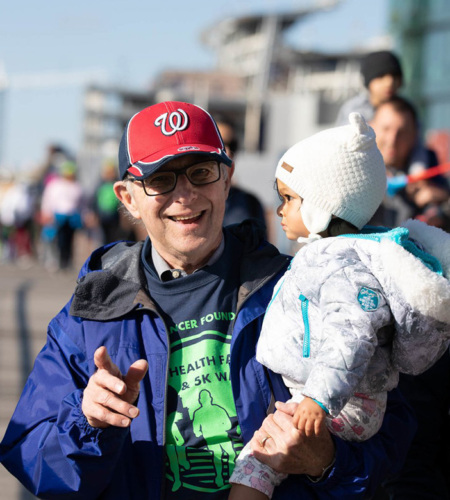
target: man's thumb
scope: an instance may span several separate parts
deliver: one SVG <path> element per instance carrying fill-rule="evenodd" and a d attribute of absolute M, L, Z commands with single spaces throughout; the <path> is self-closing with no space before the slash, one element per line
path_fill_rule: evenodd
<path fill-rule="evenodd" d="M 279 401 L 278 400 L 275 404 L 276 409 L 281 411 L 289 415 L 293 416 L 298 405 L 298 403 L 286 403 Z"/>

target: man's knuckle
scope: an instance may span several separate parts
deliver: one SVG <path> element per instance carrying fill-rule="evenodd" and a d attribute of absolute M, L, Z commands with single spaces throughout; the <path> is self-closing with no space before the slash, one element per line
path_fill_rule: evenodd
<path fill-rule="evenodd" d="M 289 432 L 290 441 L 291 440 L 296 440 L 298 439 L 300 435 L 300 431 L 297 428 L 293 427 L 292 427 Z"/>
<path fill-rule="evenodd" d="M 132 408 L 132 405 L 124 401 L 122 401 L 117 405 L 117 409 L 118 413 L 125 415 L 129 413 L 130 408 Z"/>
<path fill-rule="evenodd" d="M 102 391 L 99 396 L 98 400 L 100 404 L 104 405 L 108 405 L 110 403 L 111 397 L 111 393 L 110 393 L 107 391 Z"/>

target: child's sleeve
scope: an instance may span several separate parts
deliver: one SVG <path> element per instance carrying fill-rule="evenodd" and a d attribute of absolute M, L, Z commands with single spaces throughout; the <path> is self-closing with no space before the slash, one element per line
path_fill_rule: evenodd
<path fill-rule="evenodd" d="M 319 351 L 313 354 L 315 359 L 305 386 L 303 394 L 321 402 L 333 417 L 337 416 L 355 391 L 364 392 L 378 392 L 391 389 L 395 385 L 389 363 L 390 342 L 386 342 L 385 350 L 379 346 L 378 331 L 391 322 L 392 318 L 388 304 L 383 294 L 381 285 L 361 262 L 356 265 L 341 267 L 325 281 L 321 288 L 318 300 L 318 304 L 322 330 Z M 366 387 L 360 387 L 370 365 L 371 373 L 370 378 L 372 383 Z M 377 348 L 377 356 L 373 358 Z"/>

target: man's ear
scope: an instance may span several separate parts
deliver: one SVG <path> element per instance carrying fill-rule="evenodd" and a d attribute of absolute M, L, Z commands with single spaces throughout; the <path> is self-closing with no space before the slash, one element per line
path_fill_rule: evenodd
<path fill-rule="evenodd" d="M 139 211 L 136 205 L 134 197 L 127 188 L 124 182 L 120 181 L 116 181 L 113 186 L 114 192 L 119 201 L 121 202 L 134 218 L 139 219 L 141 218 Z"/>
<path fill-rule="evenodd" d="M 231 166 L 232 167 L 227 167 L 225 168 L 229 168 L 227 180 L 225 186 L 226 192 L 227 190 L 227 196 L 231 185 L 232 177 L 233 177 L 235 169 L 235 165 L 234 160 Z"/>
<path fill-rule="evenodd" d="M 233 161 L 231 166 L 230 169 L 229 175 L 230 181 L 233 175 L 234 175 L 235 167 L 235 162 Z"/>

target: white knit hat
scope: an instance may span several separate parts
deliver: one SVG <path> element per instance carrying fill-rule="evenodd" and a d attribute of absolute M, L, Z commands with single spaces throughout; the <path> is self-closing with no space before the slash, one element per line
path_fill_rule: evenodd
<path fill-rule="evenodd" d="M 387 182 L 384 162 L 381 154 L 376 145 L 375 134 L 373 130 L 359 113 L 350 113 L 349 118 L 350 125 L 329 129 L 318 133 L 292 146 L 279 161 L 275 176 L 299 195 L 303 200 L 301 207 L 303 222 L 310 233 L 317 234 L 326 229 L 333 215 L 345 220 L 360 229 L 369 221 L 384 198 Z"/>

